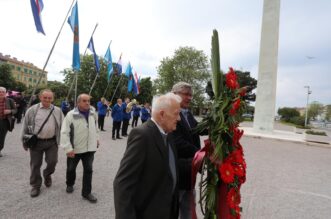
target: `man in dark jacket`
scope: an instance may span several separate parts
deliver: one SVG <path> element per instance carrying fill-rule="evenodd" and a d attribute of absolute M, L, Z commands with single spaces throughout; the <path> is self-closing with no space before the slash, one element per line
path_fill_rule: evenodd
<path fill-rule="evenodd" d="M 190 84 L 183 82 L 179 82 L 172 87 L 172 92 L 178 95 L 182 98 L 181 105 L 181 109 L 180 116 L 182 120 L 178 121 L 176 130 L 174 132 L 175 146 L 177 150 L 179 167 L 179 211 L 181 219 L 191 219 L 191 198 L 195 198 L 195 193 L 194 186 L 191 185 L 191 178 L 192 160 L 195 154 L 200 148 L 200 138 L 198 133 L 193 132 L 193 130 L 197 125 L 198 123 L 193 116 L 193 115 L 188 109 L 192 99 L 192 89 Z"/>
<path fill-rule="evenodd" d="M 175 219 L 178 217 L 177 210 L 178 206 L 177 181 L 177 165 L 176 152 L 173 146 L 171 135 L 169 133 L 176 129 L 176 124 L 179 119 L 180 105 L 180 96 L 169 93 L 153 100 L 152 118 L 139 127 L 132 129 L 128 137 L 127 148 L 114 181 L 114 195 L 116 219 Z"/>

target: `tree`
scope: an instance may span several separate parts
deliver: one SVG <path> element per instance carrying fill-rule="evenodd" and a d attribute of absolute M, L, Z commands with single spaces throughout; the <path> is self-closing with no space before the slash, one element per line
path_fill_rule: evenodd
<path fill-rule="evenodd" d="M 325 118 L 328 122 L 329 121 L 331 120 L 331 105 L 326 105 L 326 113 Z"/>
<path fill-rule="evenodd" d="M 308 113 L 308 117 L 309 121 L 311 119 L 316 119 L 317 116 L 322 114 L 323 110 L 323 105 L 320 103 L 316 101 L 313 101 L 309 106 Z"/>
<path fill-rule="evenodd" d="M 153 94 L 155 92 L 151 92 L 152 90 L 152 82 L 150 77 L 145 78 L 141 79 L 140 84 L 140 93 L 135 97 L 134 98 L 141 104 L 143 104 L 147 102 L 150 103 L 152 102 Z"/>
<path fill-rule="evenodd" d="M 157 94 L 169 92 L 172 88 L 172 86 L 178 82 L 183 81 L 188 83 L 192 85 L 193 92 L 193 96 L 192 105 L 197 107 L 201 107 L 203 103 L 205 90 L 207 83 L 210 79 L 210 75 L 208 69 L 209 65 L 207 56 L 203 52 L 202 50 L 197 50 L 192 47 L 181 47 L 176 50 L 173 57 L 167 57 L 163 59 L 158 67 L 158 78 L 154 80 L 154 88 Z"/>
<path fill-rule="evenodd" d="M 25 84 L 19 81 L 16 81 L 12 74 L 11 70 L 10 65 L 6 64 L 0 64 L 0 85 L 4 87 L 8 90 L 13 90 L 17 91 L 24 92 L 27 88 Z"/>
<path fill-rule="evenodd" d="M 250 74 L 250 72 L 246 71 L 245 72 L 238 70 L 235 71 L 235 72 L 237 75 L 237 80 L 239 84 L 239 87 L 243 87 L 247 86 L 248 88 L 246 95 L 244 99 L 245 99 L 247 103 L 251 102 L 255 102 L 255 98 L 256 98 L 255 94 L 252 92 L 257 86 L 257 81 L 256 79 L 251 77 Z"/>
<path fill-rule="evenodd" d="M 298 112 L 297 109 L 293 108 L 285 107 L 283 108 L 279 108 L 278 110 L 278 114 L 282 117 L 280 118 L 286 122 L 290 122 L 291 118 L 298 117 L 300 116 L 299 110 Z"/>

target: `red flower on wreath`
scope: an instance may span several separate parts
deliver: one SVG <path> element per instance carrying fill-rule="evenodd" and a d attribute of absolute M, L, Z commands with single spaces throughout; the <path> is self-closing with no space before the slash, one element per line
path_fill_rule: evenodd
<path fill-rule="evenodd" d="M 235 115 L 240 106 L 241 101 L 240 101 L 239 97 L 232 105 L 232 107 L 229 112 L 229 114 L 233 116 L 234 115 Z"/>
<path fill-rule="evenodd" d="M 227 87 L 228 87 L 232 90 L 234 90 L 240 87 L 239 86 L 239 85 L 237 81 L 237 76 L 235 72 L 231 66 L 229 69 L 229 71 L 226 75 L 226 83 Z"/>
<path fill-rule="evenodd" d="M 235 188 L 231 188 L 228 193 L 227 196 L 227 203 L 229 206 L 229 207 L 233 209 L 234 208 L 240 204 L 241 200 L 240 193 Z"/>
<path fill-rule="evenodd" d="M 234 180 L 234 171 L 232 166 L 231 163 L 228 163 L 226 162 L 222 164 L 219 169 L 219 172 L 221 176 L 221 178 L 224 182 L 228 184 L 233 182 Z"/>
<path fill-rule="evenodd" d="M 241 130 L 237 128 L 233 128 L 232 131 L 233 131 L 232 144 L 233 146 L 237 146 L 239 143 L 239 141 L 243 134 L 243 130 Z"/>
<path fill-rule="evenodd" d="M 235 164 L 233 165 L 234 173 L 235 175 L 239 177 L 244 177 L 245 175 L 245 171 L 244 167 L 240 164 Z"/>

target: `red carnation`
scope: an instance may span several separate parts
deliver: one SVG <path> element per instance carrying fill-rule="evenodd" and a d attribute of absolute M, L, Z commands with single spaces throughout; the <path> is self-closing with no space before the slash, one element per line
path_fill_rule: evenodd
<path fill-rule="evenodd" d="M 241 200 L 240 193 L 235 188 L 231 188 L 228 193 L 227 196 L 227 203 L 229 206 L 229 207 L 233 209 L 234 208 L 240 204 Z"/>
<path fill-rule="evenodd" d="M 230 115 L 235 115 L 240 106 L 241 101 L 240 101 L 239 97 L 232 105 L 232 107 L 229 112 Z"/>
<path fill-rule="evenodd" d="M 242 165 L 238 164 L 234 164 L 236 165 L 233 165 L 234 173 L 236 175 L 239 177 L 241 177 L 245 176 L 245 170 Z"/>
<path fill-rule="evenodd" d="M 232 90 L 236 89 L 240 86 L 239 85 L 237 81 L 237 76 L 232 67 L 228 68 L 230 69 L 228 73 L 226 75 L 226 83 L 227 87 L 228 87 Z"/>
<path fill-rule="evenodd" d="M 221 178 L 224 182 L 228 184 L 233 182 L 234 180 L 234 171 L 232 166 L 231 163 L 224 163 L 220 166 L 219 170 L 221 177 Z"/>

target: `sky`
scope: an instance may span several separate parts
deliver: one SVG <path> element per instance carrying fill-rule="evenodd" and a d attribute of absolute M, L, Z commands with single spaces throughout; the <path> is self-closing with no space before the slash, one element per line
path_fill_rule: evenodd
<path fill-rule="evenodd" d="M 217 29 L 219 33 L 221 61 L 221 69 L 226 72 L 230 66 L 239 70 L 251 72 L 251 76 L 258 79 L 258 68 L 262 18 L 263 0 L 246 1 L 242 0 L 139 0 L 123 0 L 119 1 L 105 0 L 78 0 L 79 20 L 80 52 L 84 53 L 95 25 L 99 24 L 93 36 L 96 51 L 98 55 L 103 57 L 110 42 L 113 62 L 117 61 L 121 53 L 124 70 L 129 60 L 135 72 L 142 77 L 157 78 L 157 68 L 163 58 L 173 56 L 175 50 L 180 47 L 189 46 L 202 51 L 210 58 L 212 29 Z M 331 104 L 331 1 L 327 0 L 285 0 L 281 1 L 278 60 L 276 107 L 305 107 L 307 100 L 307 89 L 303 87 L 309 85 L 312 93 L 309 97 L 309 101 L 317 101 L 323 104 Z M 30 1 L 26 0 L 0 0 L 0 19 L 1 23 L 0 46 L 0 52 L 22 60 L 30 62 L 42 69 L 61 26 L 69 10 L 72 0 L 44 0 L 44 9 L 42 13 L 42 20 L 46 37 L 36 31 L 31 10 Z M 59 72 L 66 68 L 70 68 L 72 63 L 73 35 L 69 25 L 65 23 L 46 69 L 48 73 L 48 80 L 63 81 L 63 75 Z"/>

